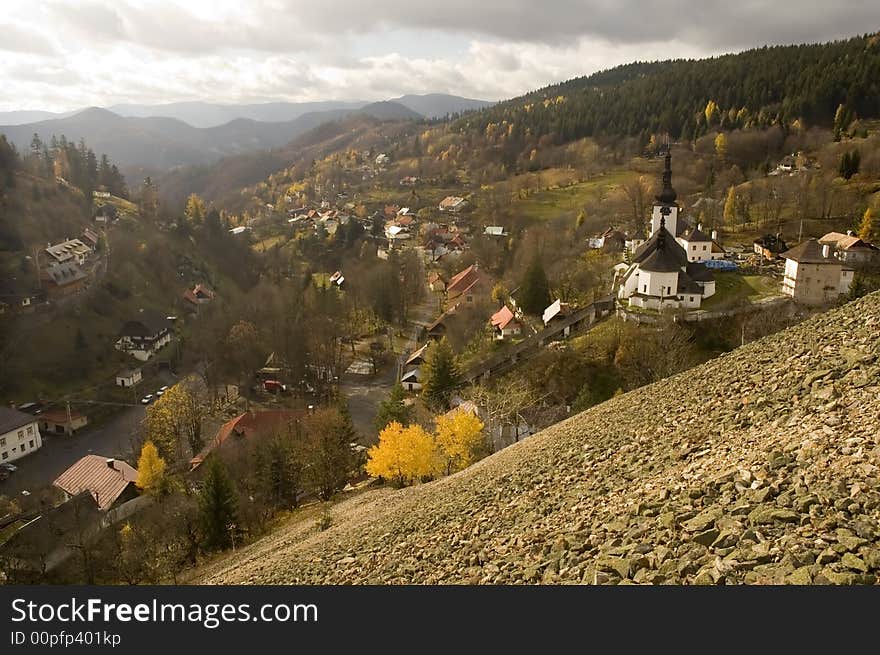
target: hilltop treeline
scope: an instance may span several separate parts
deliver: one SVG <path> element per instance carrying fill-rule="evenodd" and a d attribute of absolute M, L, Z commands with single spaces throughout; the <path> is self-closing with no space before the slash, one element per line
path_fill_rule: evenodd
<path fill-rule="evenodd" d="M 647 141 L 650 135 L 667 133 L 674 138 L 694 139 L 710 131 L 792 124 L 821 125 L 845 131 L 855 119 L 880 117 L 880 36 L 868 36 L 824 44 L 765 47 L 725 56 L 701 60 L 677 60 L 649 63 L 637 62 L 551 86 L 460 119 L 458 126 L 462 130 L 482 133 L 525 148 L 539 142 L 564 143 L 585 137 L 616 136 L 641 136 Z"/>

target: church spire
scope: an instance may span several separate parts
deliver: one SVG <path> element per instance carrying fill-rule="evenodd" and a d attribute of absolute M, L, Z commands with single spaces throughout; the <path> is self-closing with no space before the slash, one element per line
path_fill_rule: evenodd
<path fill-rule="evenodd" d="M 662 182 L 663 186 L 660 194 L 655 196 L 657 201 L 664 204 L 672 204 L 676 202 L 677 195 L 671 184 L 671 179 L 672 175 L 671 168 L 671 151 L 667 145 L 665 160 L 665 164 L 662 176 Z"/>

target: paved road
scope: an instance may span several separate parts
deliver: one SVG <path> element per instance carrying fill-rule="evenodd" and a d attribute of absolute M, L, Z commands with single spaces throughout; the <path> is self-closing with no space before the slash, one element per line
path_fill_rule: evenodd
<path fill-rule="evenodd" d="M 0 482 L 0 494 L 11 496 L 20 494 L 22 490 L 33 490 L 51 484 L 56 477 L 79 459 L 88 454 L 96 454 L 109 457 L 125 458 L 140 449 L 140 425 L 145 413 L 143 405 L 124 409 L 102 425 L 93 429 L 86 428 L 74 436 L 58 435 L 43 435 L 43 447 L 34 453 L 14 462 L 18 469 L 6 481 Z"/>

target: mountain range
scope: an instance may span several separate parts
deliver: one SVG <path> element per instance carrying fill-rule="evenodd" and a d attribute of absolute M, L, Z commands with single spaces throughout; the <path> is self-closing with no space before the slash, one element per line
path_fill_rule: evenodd
<path fill-rule="evenodd" d="M 73 141 L 83 140 L 97 153 L 106 154 L 128 175 L 164 171 L 180 166 L 207 164 L 227 156 L 281 147 L 315 127 L 359 113 L 380 120 L 421 120 L 488 106 L 488 102 L 440 94 L 422 96 L 406 96 L 393 100 L 370 103 L 351 102 L 275 103 L 256 105 L 224 105 L 205 103 L 178 103 L 163 105 L 117 105 L 109 109 L 93 107 L 77 112 L 54 114 L 47 112 L 23 111 L 0 113 L 0 131 L 21 151 L 27 150 L 35 133 L 45 142 L 62 135 Z"/>

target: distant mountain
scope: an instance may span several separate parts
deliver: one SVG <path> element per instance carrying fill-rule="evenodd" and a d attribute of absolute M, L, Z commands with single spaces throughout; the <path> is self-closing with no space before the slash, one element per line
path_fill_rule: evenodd
<path fill-rule="evenodd" d="M 293 120 L 282 122 L 262 122 L 250 119 L 238 118 L 218 126 L 199 129 L 177 119 L 161 117 L 123 117 L 105 109 L 91 108 L 70 116 L 17 125 L 0 126 L 0 131 L 21 150 L 26 150 L 35 132 L 46 142 L 54 135 L 76 141 L 84 139 L 96 153 L 105 153 L 126 173 L 133 171 L 163 171 L 179 166 L 206 164 L 227 156 L 282 147 L 313 128 L 355 114 L 364 114 L 382 120 L 419 120 L 421 115 L 396 102 L 379 102 L 355 109 L 338 109 L 305 113 Z"/>
<path fill-rule="evenodd" d="M 467 111 L 483 109 L 494 104 L 487 101 L 460 97 L 446 94 L 427 94 L 425 95 L 405 95 L 392 101 L 403 105 L 427 118 L 441 118 L 451 114 L 461 113 Z"/>
<path fill-rule="evenodd" d="M 13 111 L 0 112 L 0 125 L 20 125 L 39 121 L 66 117 L 78 112 L 67 112 L 59 113 L 37 110 L 15 110 Z"/>
<path fill-rule="evenodd" d="M 178 119 L 196 127 L 204 128 L 219 126 L 239 118 L 263 122 L 285 122 L 293 120 L 307 113 L 341 110 L 354 110 L 364 106 L 367 102 L 359 101 L 327 101 L 325 102 L 304 102 L 300 103 L 278 102 L 259 104 L 221 104 L 202 102 L 182 102 L 156 105 L 122 104 L 111 106 L 106 109 L 124 117 L 144 118 L 158 116 Z"/>

